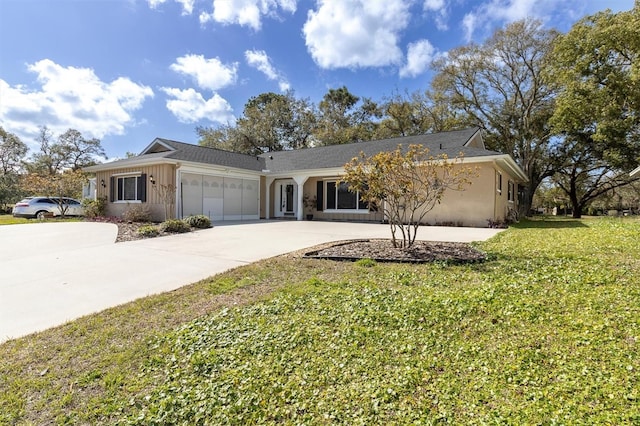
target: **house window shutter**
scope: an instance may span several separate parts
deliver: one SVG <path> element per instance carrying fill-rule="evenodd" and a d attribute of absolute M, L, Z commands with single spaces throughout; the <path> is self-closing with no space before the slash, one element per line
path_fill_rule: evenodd
<path fill-rule="evenodd" d="M 110 201 L 113 202 L 115 201 L 115 189 L 116 191 L 115 184 L 115 178 L 116 177 L 112 176 L 110 178 L 110 188 L 109 186 Z"/>
<path fill-rule="evenodd" d="M 147 179 L 147 175 L 145 174 L 141 174 L 141 175 L 138 179 L 137 183 L 138 187 L 137 189 L 138 199 L 142 202 L 146 202 L 146 193 Z"/>
<path fill-rule="evenodd" d="M 322 181 L 318 181 L 317 184 L 316 208 L 317 211 L 322 211 L 323 209 L 323 198 L 324 182 Z"/>

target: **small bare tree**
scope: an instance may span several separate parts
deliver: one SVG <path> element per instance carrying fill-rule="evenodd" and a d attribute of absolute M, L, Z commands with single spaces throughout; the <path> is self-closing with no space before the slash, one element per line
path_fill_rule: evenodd
<path fill-rule="evenodd" d="M 157 194 L 160 200 L 164 205 L 164 219 L 165 221 L 172 218 L 175 204 L 176 186 L 172 184 L 154 184 L 153 187 L 154 190 Z"/>
<path fill-rule="evenodd" d="M 410 145 L 405 151 L 400 144 L 395 151 L 381 152 L 370 157 L 366 156 L 362 153 L 345 165 L 345 174 L 342 179 L 354 191 L 359 191 L 361 199 L 371 205 L 378 204 L 383 210 L 384 216 L 391 228 L 393 246 L 397 248 L 408 248 L 413 245 L 419 227 L 425 217 L 441 200 L 446 190 L 464 190 L 464 186 L 470 184 L 469 178 L 476 173 L 475 169 L 461 166 L 462 154 L 451 160 L 445 154 L 434 156 L 429 155 L 429 150 L 421 145 Z M 399 230 L 401 238 L 396 235 Z"/>

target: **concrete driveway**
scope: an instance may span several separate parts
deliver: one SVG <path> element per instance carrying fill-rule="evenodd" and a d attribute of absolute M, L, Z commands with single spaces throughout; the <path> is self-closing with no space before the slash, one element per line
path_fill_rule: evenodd
<path fill-rule="evenodd" d="M 114 244 L 118 228 L 112 224 L 82 222 L 60 223 L 46 223 L 0 226 L 0 342 L 59 325 L 82 316 L 153 294 L 169 291 L 238 266 L 326 242 L 358 238 L 389 238 L 390 233 L 388 225 L 376 224 L 306 221 L 264 221 L 220 223 L 213 228 L 185 234 Z M 489 239 L 501 230 L 473 228 L 424 227 L 419 230 L 418 239 L 438 241 L 467 242 Z"/>

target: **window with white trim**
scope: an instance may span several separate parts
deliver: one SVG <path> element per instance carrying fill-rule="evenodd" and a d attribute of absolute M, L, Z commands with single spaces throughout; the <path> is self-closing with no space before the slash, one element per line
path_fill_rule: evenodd
<path fill-rule="evenodd" d="M 502 174 L 499 172 L 498 171 L 496 176 L 497 182 L 497 191 L 498 193 L 502 193 Z"/>
<path fill-rule="evenodd" d="M 134 175 L 130 175 L 112 176 L 111 179 L 110 197 L 112 202 L 146 202 L 146 174 L 136 174 Z"/>
<path fill-rule="evenodd" d="M 368 212 L 369 210 L 367 203 L 361 200 L 359 191 L 351 191 L 345 182 L 331 181 L 325 181 L 325 206 L 326 210 L 344 210 Z"/>

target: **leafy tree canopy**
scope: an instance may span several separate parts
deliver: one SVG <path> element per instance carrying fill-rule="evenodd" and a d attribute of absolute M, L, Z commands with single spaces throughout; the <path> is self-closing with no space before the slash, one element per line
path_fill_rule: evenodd
<path fill-rule="evenodd" d="M 557 32 L 543 28 L 541 22 L 533 20 L 521 20 L 495 32 L 493 36 L 480 46 L 474 43 L 451 50 L 447 56 L 434 62 L 434 68 L 437 73 L 432 83 L 433 90 L 442 96 L 467 119 L 486 130 L 486 141 L 489 148 L 511 155 L 524 171 L 529 180 L 522 206 L 523 211 L 528 213 L 534 192 L 541 181 L 552 174 L 550 163 L 550 132 L 548 120 L 553 111 L 553 98 L 556 88 L 543 78 L 543 70 L 549 66 L 549 57 Z"/>
<path fill-rule="evenodd" d="M 640 6 L 637 2 L 632 11 L 613 13 L 608 10 L 584 18 L 574 25 L 568 33 L 559 37 L 555 44 L 548 79 L 558 85 L 559 91 L 551 123 L 559 141 L 555 147 L 554 166 L 557 172 L 553 179 L 568 195 L 573 206 L 573 217 L 580 217 L 582 210 L 594 199 L 618 187 L 626 185 L 633 180 L 628 175 L 628 171 L 637 166 L 640 155 L 640 34 Z"/>
<path fill-rule="evenodd" d="M 100 140 L 94 138 L 90 139 L 86 139 L 80 132 L 74 129 L 69 129 L 55 140 L 53 133 L 45 126 L 41 126 L 36 140 L 40 146 L 40 151 L 33 154 L 30 162 L 26 164 L 27 170 L 32 173 L 54 175 L 68 169 L 75 170 L 79 170 L 84 167 L 95 164 L 97 159 L 102 158 L 106 159 L 106 155 L 101 145 Z"/>

